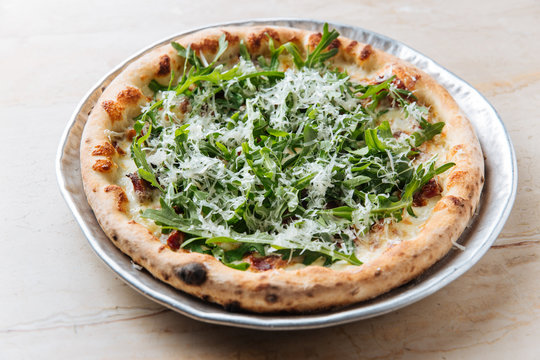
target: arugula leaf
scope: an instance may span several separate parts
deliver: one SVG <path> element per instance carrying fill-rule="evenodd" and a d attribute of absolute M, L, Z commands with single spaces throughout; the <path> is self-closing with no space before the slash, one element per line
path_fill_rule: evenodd
<path fill-rule="evenodd" d="M 138 168 L 138 173 L 141 177 L 143 179 L 149 182 L 153 186 L 157 188 L 162 191 L 164 190 L 157 180 L 152 168 L 148 163 L 145 155 L 141 148 L 141 144 L 148 138 L 151 132 L 152 127 L 150 126 L 148 131 L 146 135 L 142 136 L 139 140 L 133 142 L 131 146 L 131 153 L 134 161 Z"/>
<path fill-rule="evenodd" d="M 239 46 L 239 50 L 242 57 L 245 60 L 251 61 L 251 57 L 243 39 L 240 42 Z"/>
<path fill-rule="evenodd" d="M 418 147 L 425 142 L 431 140 L 435 136 L 441 133 L 444 127 L 445 123 L 443 122 L 439 122 L 432 124 L 428 122 L 423 118 L 420 123 L 422 130 L 414 132 L 411 136 L 413 140 L 413 146 Z"/>
<path fill-rule="evenodd" d="M 322 63 L 337 54 L 338 49 L 336 48 L 323 52 L 326 49 L 331 45 L 331 43 L 339 37 L 339 33 L 334 29 L 330 32 L 328 30 L 328 25 L 326 22 L 323 27 L 323 32 L 320 40 L 318 45 L 307 57 L 305 61 L 305 67 L 313 67 Z"/>

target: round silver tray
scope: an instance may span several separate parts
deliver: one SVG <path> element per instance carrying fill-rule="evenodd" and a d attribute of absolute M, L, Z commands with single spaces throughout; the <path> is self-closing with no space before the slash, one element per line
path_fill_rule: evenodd
<path fill-rule="evenodd" d="M 458 241 L 467 248 L 463 251 L 454 249 L 444 258 L 415 280 L 384 295 L 352 306 L 331 311 L 298 315 L 284 314 L 265 315 L 250 313 L 232 313 L 216 305 L 202 301 L 175 289 L 156 279 L 146 271 L 135 270 L 129 257 L 120 252 L 104 234 L 87 202 L 82 186 L 79 157 L 79 148 L 82 131 L 88 115 L 105 87 L 129 64 L 147 52 L 179 36 L 192 33 L 208 27 L 234 25 L 275 25 L 322 31 L 323 22 L 319 21 L 295 19 L 262 19 L 211 25 L 183 32 L 158 42 L 134 55 L 119 65 L 96 84 L 79 103 L 61 138 L 56 161 L 56 171 L 61 192 L 93 249 L 102 260 L 128 284 L 147 297 L 173 310 L 192 318 L 211 323 L 264 330 L 288 330 L 326 327 L 378 316 L 398 309 L 413 303 L 435 292 L 459 277 L 474 265 L 490 247 L 500 232 L 509 214 L 515 198 L 517 179 L 517 168 L 514 150 L 506 129 L 495 110 L 481 94 L 467 83 L 422 54 L 397 41 L 362 28 L 334 23 L 328 24 L 339 31 L 341 35 L 373 46 L 411 63 L 432 76 L 449 91 L 475 127 L 486 158 L 486 181 L 478 212 L 470 226 Z"/>

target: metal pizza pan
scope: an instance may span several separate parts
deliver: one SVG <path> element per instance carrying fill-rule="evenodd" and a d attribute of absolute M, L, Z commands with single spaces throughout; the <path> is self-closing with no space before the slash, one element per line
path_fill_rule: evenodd
<path fill-rule="evenodd" d="M 81 100 L 68 123 L 61 139 L 56 158 L 56 170 L 60 190 L 75 218 L 96 254 L 125 282 L 145 296 L 173 310 L 192 318 L 209 323 L 264 330 L 293 330 L 328 327 L 378 316 L 401 308 L 427 297 L 455 280 L 473 266 L 485 253 L 495 241 L 508 217 L 515 199 L 517 182 L 517 168 L 515 154 L 511 140 L 500 117 L 488 101 L 469 84 L 429 58 L 398 41 L 359 27 L 334 23 L 328 24 L 339 31 L 341 35 L 367 44 L 396 56 L 418 67 L 433 77 L 453 96 L 476 130 L 485 156 L 486 180 L 479 208 L 470 225 L 458 240 L 466 250 L 454 249 L 447 255 L 419 277 L 407 284 L 374 299 L 336 310 L 305 314 L 265 314 L 230 312 L 217 305 L 205 302 L 173 288 L 155 278 L 144 270 L 137 270 L 130 258 L 115 247 L 102 230 L 86 200 L 81 179 L 79 149 L 82 131 L 90 112 L 103 91 L 123 69 L 146 53 L 178 37 L 211 27 L 226 26 L 274 25 L 321 31 L 325 22 L 305 19 L 257 19 L 209 25 L 175 34 L 140 51 L 120 64 L 96 84 Z"/>

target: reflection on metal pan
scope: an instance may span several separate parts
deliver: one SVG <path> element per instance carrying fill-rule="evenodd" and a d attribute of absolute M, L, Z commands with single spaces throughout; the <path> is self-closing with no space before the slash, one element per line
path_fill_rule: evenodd
<path fill-rule="evenodd" d="M 204 302 L 162 283 L 147 272 L 137 270 L 133 267 L 130 259 L 114 246 L 101 229 L 86 199 L 83 189 L 80 172 L 79 148 L 82 131 L 88 115 L 106 86 L 129 64 L 151 50 L 168 42 L 172 39 L 210 27 L 233 25 L 245 26 L 254 25 L 275 25 L 322 31 L 323 22 L 319 21 L 295 19 L 263 19 L 211 25 L 183 32 L 163 40 L 141 51 L 122 63 L 97 83 L 80 102 L 65 130 L 57 153 L 56 168 L 58 180 L 62 194 L 93 249 L 102 260 L 127 283 L 142 294 L 167 307 L 192 318 L 211 323 L 266 330 L 290 330 L 327 327 L 377 316 L 396 310 L 420 300 L 442 288 L 470 269 L 486 252 L 498 236 L 509 214 L 515 198 L 517 181 L 517 167 L 512 143 L 501 120 L 495 110 L 477 90 L 432 60 L 399 42 L 362 28 L 334 23 L 329 23 L 344 36 L 373 46 L 411 63 L 430 75 L 449 91 L 476 129 L 486 160 L 486 181 L 478 212 L 470 226 L 458 241 L 467 247 L 465 251 L 454 250 L 418 278 L 409 283 L 375 299 L 335 310 L 309 314 L 278 314 L 270 315 L 247 313 L 231 313 L 216 305 Z"/>

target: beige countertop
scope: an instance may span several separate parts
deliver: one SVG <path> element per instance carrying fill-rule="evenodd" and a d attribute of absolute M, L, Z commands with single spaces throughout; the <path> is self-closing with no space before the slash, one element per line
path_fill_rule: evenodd
<path fill-rule="evenodd" d="M 1 0 L 0 5 L 0 161 L 0 259 L 0 359 L 77 358 L 295 359 L 477 359 L 540 359 L 540 192 L 539 133 L 540 101 L 540 3 L 533 1 L 454 1 L 450 2 L 400 1 L 291 1 L 274 3 L 241 0 L 221 2 L 200 1 L 32 1 Z M 160 39 L 186 29 L 211 23 L 261 17 L 307 17 L 361 26 L 396 39 L 429 56 L 479 89 L 500 113 L 514 143 L 519 167 L 519 182 L 516 203 L 508 221 L 496 243 L 469 272 L 432 296 L 398 311 L 369 320 L 326 329 L 289 332 L 263 332 L 205 324 L 172 312 L 138 294 L 111 272 L 93 252 L 60 195 L 53 162 L 60 136 L 76 105 L 92 85 L 117 64 L 136 51 Z"/>

